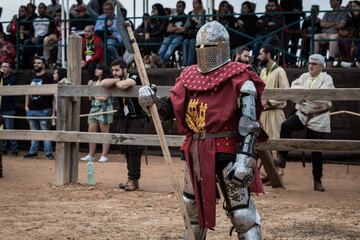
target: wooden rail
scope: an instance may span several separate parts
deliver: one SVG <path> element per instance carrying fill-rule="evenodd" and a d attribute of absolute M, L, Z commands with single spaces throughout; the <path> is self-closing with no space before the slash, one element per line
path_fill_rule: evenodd
<path fill-rule="evenodd" d="M 131 89 L 125 91 L 113 88 L 111 89 L 107 89 L 96 86 L 76 85 L 65 85 L 47 84 L 49 85 L 33 86 L 24 85 L 12 86 L 6 86 L 0 87 L 0 96 L 33 95 L 43 95 L 56 94 L 62 97 L 76 97 L 99 96 L 105 96 L 103 95 L 118 97 L 137 97 L 140 86 L 135 86 Z M 360 98 L 360 88 L 336 88 L 334 89 L 266 89 L 262 97 L 263 99 L 284 100 L 323 100 L 346 101 L 358 101 Z M 158 86 L 157 94 L 161 97 L 168 96 L 171 88 L 171 86 Z"/>
<path fill-rule="evenodd" d="M 116 145 L 132 145 L 155 146 L 159 146 L 159 141 L 157 135 L 108 133 L 93 133 L 85 132 L 69 131 L 19 130 L 2 130 L 0 133 L 0 139 L 17 140 L 48 140 L 58 142 L 69 142 L 86 143 L 90 142 L 115 144 Z M 301 151 L 321 151 L 354 152 L 360 152 L 360 140 L 326 140 L 304 139 L 269 139 L 267 142 L 259 144 L 255 147 L 259 150 L 278 150 Z M 184 140 L 184 136 L 178 135 L 166 135 L 167 142 L 170 147 L 180 147 Z"/>

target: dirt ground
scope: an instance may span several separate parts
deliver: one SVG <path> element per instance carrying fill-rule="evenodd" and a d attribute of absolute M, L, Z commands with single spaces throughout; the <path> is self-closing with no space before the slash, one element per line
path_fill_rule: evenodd
<path fill-rule="evenodd" d="M 140 191 L 128 192 L 116 189 L 115 186 L 126 179 L 126 165 L 120 155 L 111 155 L 108 163 L 95 163 L 95 177 L 97 184 L 93 187 L 86 186 L 86 163 L 80 161 L 79 184 L 59 187 L 53 185 L 54 173 L 54 161 L 41 159 L 31 160 L 4 156 L 4 178 L 0 179 L 0 240 L 12 239 L 122 239 L 127 240 L 150 239 L 182 239 L 183 224 L 179 208 L 168 177 L 166 166 L 161 157 L 149 157 L 149 165 L 143 164 Z M 262 218 L 262 239 L 360 239 L 360 166 L 330 165 L 323 166 L 325 175 L 323 181 L 327 192 L 316 192 L 312 190 L 311 165 L 307 164 L 305 169 L 298 163 L 289 163 L 284 178 L 287 189 L 274 189 L 266 186 L 266 194 L 254 198 L 257 207 Z M 208 240 L 237 239 L 229 236 L 230 223 L 222 208 L 222 204 L 217 205 L 217 227 L 208 233 Z M 183 163 L 178 158 L 174 158 L 176 170 L 182 184 Z"/>

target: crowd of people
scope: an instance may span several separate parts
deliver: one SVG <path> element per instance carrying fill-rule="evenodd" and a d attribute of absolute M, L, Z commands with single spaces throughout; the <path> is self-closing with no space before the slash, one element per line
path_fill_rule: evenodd
<path fill-rule="evenodd" d="M 195 44 L 195 37 L 198 29 L 208 21 L 215 20 L 227 28 L 230 34 L 231 49 L 235 52 L 241 47 L 246 47 L 250 50 L 252 62 L 257 66 L 260 47 L 264 44 L 270 44 L 280 49 L 277 60 L 282 67 L 293 67 L 301 65 L 302 60 L 307 59 L 313 47 L 314 52 L 326 56 L 328 51 L 326 66 L 360 67 L 360 1 L 349 1 L 346 6 L 341 6 L 343 0 L 330 0 L 330 6 L 333 11 L 326 12 L 322 19 L 318 19 L 319 5 L 312 6 L 310 15 L 306 17 L 302 4 L 302 0 L 268 0 L 265 9 L 256 9 L 256 4 L 250 1 L 242 1 L 240 14 L 235 12 L 235 8 L 227 1 L 222 0 L 212 16 L 206 15 L 202 0 L 193 0 L 191 9 L 181 0 L 176 3 L 175 9 L 165 7 L 161 4 L 157 3 L 152 6 L 150 14 L 145 13 L 141 23 L 134 31 L 147 67 L 155 68 L 166 67 L 185 67 L 196 63 Z M 67 40 L 62 43 L 61 39 L 64 35 L 61 31 L 61 7 L 57 0 L 52 0 L 48 6 L 42 1 L 36 6 L 31 3 L 19 7 L 18 13 L 4 29 L 0 28 L 0 62 L 6 60 L 12 64 L 17 63 L 19 68 L 30 68 L 34 56 L 43 56 L 48 67 L 53 67 L 62 63 L 62 49 Z M 87 51 L 84 67 L 90 70 L 90 75 L 94 77 L 94 66 L 98 61 L 108 63 L 117 59 L 122 59 L 130 65 L 133 61 L 133 56 L 127 52 L 122 43 L 120 35 L 116 27 L 116 20 L 115 5 L 119 3 L 122 17 L 131 22 L 127 15 L 126 5 L 115 0 L 91 0 L 87 5 L 81 0 L 77 0 L 76 4 L 72 5 L 69 11 L 70 23 L 65 31 L 65 37 L 72 32 L 79 32 L 83 38 L 83 46 Z M 96 52 L 95 60 L 90 60 L 91 52 Z M 265 13 L 261 15 L 256 14 L 256 10 Z M 91 28 L 92 35 L 90 39 L 88 34 Z"/>

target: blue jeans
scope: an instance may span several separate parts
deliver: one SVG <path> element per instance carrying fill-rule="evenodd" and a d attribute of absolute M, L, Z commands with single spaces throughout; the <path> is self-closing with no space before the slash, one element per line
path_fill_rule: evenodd
<path fill-rule="evenodd" d="M 189 66 L 195 64 L 196 64 L 196 50 L 195 52 L 196 39 L 194 38 L 190 39 L 184 39 L 183 44 L 183 66 Z"/>
<path fill-rule="evenodd" d="M 50 128 L 50 121 L 48 120 L 40 120 L 30 119 L 28 120 L 30 127 L 31 130 L 49 130 Z M 28 117 L 48 117 L 52 115 L 52 111 L 51 107 L 46 109 L 38 110 L 30 110 L 26 113 Z M 30 154 L 34 154 L 38 152 L 39 148 L 39 141 L 33 140 L 31 142 L 31 146 L 29 152 Z M 51 154 L 52 152 L 52 142 L 50 141 L 44 141 L 44 150 L 46 155 Z"/>
<path fill-rule="evenodd" d="M 175 50 L 181 43 L 184 38 L 182 36 L 174 34 L 170 35 L 164 39 L 158 52 L 159 57 L 164 61 L 168 61 Z"/>
<path fill-rule="evenodd" d="M 6 151 L 7 149 L 8 142 L 10 142 L 10 147 L 11 151 L 16 152 L 18 151 L 18 145 L 16 140 L 3 140 L 2 143 L 3 143 L 2 148 L 3 151 Z M 4 125 L 5 129 L 14 129 L 14 119 L 8 118 L 4 118 Z M 13 110 L 11 111 L 1 111 L 0 114 L 3 115 L 13 116 L 15 115 L 15 111 Z"/>
<path fill-rule="evenodd" d="M 113 60 L 119 59 L 120 57 L 119 53 L 118 52 L 117 47 L 121 44 L 117 41 L 119 40 L 108 38 L 107 41 L 107 49 L 109 52 L 109 53 Z"/>
<path fill-rule="evenodd" d="M 356 50 L 355 59 L 358 61 L 360 61 L 360 42 L 356 42 L 355 45 L 356 43 Z"/>

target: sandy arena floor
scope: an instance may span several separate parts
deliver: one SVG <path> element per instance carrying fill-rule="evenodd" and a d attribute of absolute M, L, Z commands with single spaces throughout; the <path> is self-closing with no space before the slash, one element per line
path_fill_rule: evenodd
<path fill-rule="evenodd" d="M 79 184 L 61 187 L 52 185 L 54 177 L 54 162 L 42 159 L 32 160 L 3 156 L 5 178 L 0 179 L 0 239 L 115 239 L 128 240 L 151 239 L 182 239 L 183 225 L 178 206 L 168 178 L 166 166 L 161 157 L 149 157 L 149 165 L 143 164 L 140 191 L 130 192 L 115 189 L 116 185 L 126 179 L 126 166 L 120 155 L 110 155 L 110 163 L 95 163 L 95 176 L 97 183 L 95 187 L 86 186 L 86 163 L 80 162 Z M 287 189 L 274 189 L 266 186 L 266 194 L 254 198 L 256 205 L 262 218 L 262 231 L 264 239 L 304 239 L 308 240 L 333 239 L 360 239 L 360 166 L 334 165 L 324 165 L 325 176 L 323 181 L 327 191 L 322 193 L 313 191 L 311 177 L 311 165 L 307 164 L 305 169 L 298 163 L 289 163 L 284 178 Z M 230 223 L 219 203 L 218 208 L 217 227 L 208 233 L 208 240 L 237 239 L 229 236 Z M 174 158 L 175 165 L 181 184 L 183 164 L 178 158 Z"/>

